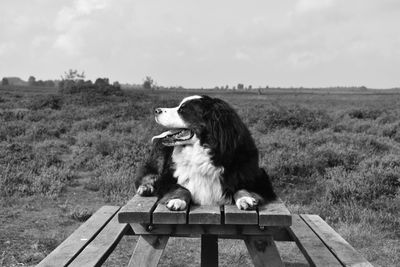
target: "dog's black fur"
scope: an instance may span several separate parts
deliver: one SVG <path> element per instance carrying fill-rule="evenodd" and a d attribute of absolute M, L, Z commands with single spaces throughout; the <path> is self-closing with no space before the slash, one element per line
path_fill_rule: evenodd
<path fill-rule="evenodd" d="M 189 126 L 199 139 L 202 146 L 210 149 L 210 157 L 214 166 L 223 167 L 224 171 L 220 180 L 224 196 L 228 199 L 233 199 L 234 194 L 239 190 L 244 189 L 262 196 L 260 202 L 273 201 L 276 197 L 269 178 L 265 170 L 259 167 L 259 155 L 253 139 L 248 129 L 233 109 L 225 102 L 219 99 L 206 96 L 191 100 L 181 106 L 178 112 L 181 117 Z M 156 195 L 164 202 L 176 198 L 184 200 L 189 204 L 191 199 L 189 191 L 177 183 L 177 179 L 173 176 L 174 170 L 171 156 L 174 148 L 173 146 L 163 146 L 159 140 L 154 145 L 150 155 L 138 172 L 135 184 L 137 189 L 140 185 L 145 189 L 141 195 Z"/>

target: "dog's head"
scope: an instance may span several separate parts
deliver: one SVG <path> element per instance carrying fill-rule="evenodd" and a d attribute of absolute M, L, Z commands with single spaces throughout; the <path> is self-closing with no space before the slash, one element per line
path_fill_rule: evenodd
<path fill-rule="evenodd" d="M 212 98 L 208 96 L 191 96 L 184 99 L 177 107 L 171 108 L 155 108 L 155 118 L 156 122 L 169 130 L 152 138 L 161 138 L 164 145 L 170 146 L 187 145 L 192 145 L 199 140 L 202 146 L 210 148 L 214 154 L 222 156 L 235 151 L 241 140 L 250 136 L 249 132 L 235 111 L 224 101 L 216 98 Z"/>

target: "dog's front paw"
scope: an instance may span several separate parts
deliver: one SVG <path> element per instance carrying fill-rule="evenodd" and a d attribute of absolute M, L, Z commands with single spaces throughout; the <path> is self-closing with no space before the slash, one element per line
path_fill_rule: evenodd
<path fill-rule="evenodd" d="M 247 196 L 244 196 L 236 200 L 236 206 L 241 210 L 251 210 L 256 208 L 258 204 L 258 202 L 255 198 Z"/>
<path fill-rule="evenodd" d="M 149 196 L 153 195 L 154 191 L 154 187 L 153 186 L 149 184 L 144 184 L 146 185 L 140 185 L 137 190 L 137 194 L 139 194 L 141 196 Z"/>
<path fill-rule="evenodd" d="M 185 201 L 181 199 L 170 199 L 166 204 L 167 208 L 171 210 L 179 211 L 180 210 L 184 210 L 186 207 L 187 206 L 186 201 Z"/>

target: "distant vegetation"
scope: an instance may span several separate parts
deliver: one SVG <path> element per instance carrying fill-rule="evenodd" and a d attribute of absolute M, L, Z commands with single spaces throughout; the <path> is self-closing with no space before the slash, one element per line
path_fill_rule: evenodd
<path fill-rule="evenodd" d="M 186 88 L 180 85 L 168 86 L 159 85 L 152 76 L 146 76 L 141 83 L 120 83 L 117 81 L 112 82 L 112 86 L 124 89 L 134 89 L 138 90 L 145 89 L 162 90 L 175 90 L 188 89 L 215 90 L 231 92 L 254 92 L 260 94 L 266 94 L 274 92 L 279 93 L 327 93 L 377 93 L 377 91 L 386 92 L 400 92 L 400 87 L 383 90 L 367 88 L 366 86 L 347 86 L 317 87 L 312 87 L 308 88 L 302 87 L 281 87 L 265 85 L 267 86 L 254 86 L 250 84 L 238 83 L 237 85 L 229 86 L 231 85 L 216 86 L 208 88 Z M 65 90 L 70 91 L 71 84 L 65 86 L 65 81 L 72 81 L 76 83 L 80 82 L 80 86 L 86 86 L 90 83 L 95 83 L 97 81 L 85 80 L 85 72 L 80 72 L 74 69 L 70 69 L 61 75 L 61 79 L 51 80 L 38 80 L 33 76 L 29 76 L 28 80 L 26 81 L 18 77 L 3 77 L 2 80 L 1 85 L 6 86 L 25 86 L 48 87 L 55 87 L 59 88 L 70 87 Z M 111 84 L 108 78 L 98 78 L 101 79 L 107 79 L 108 84 Z M 72 91 L 76 91 L 75 87 Z"/>
<path fill-rule="evenodd" d="M 80 80 L 64 80 L 60 81 L 59 86 L 59 92 L 63 94 L 71 94 L 84 93 L 89 94 L 112 95 L 122 95 L 121 87 L 117 84 L 111 85 L 108 78 L 98 78 L 93 84 L 89 79 L 88 81 Z"/>

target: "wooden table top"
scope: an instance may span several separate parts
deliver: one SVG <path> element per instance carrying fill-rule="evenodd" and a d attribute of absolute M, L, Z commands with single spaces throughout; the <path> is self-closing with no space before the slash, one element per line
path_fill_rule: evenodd
<path fill-rule="evenodd" d="M 157 197 L 143 197 L 136 195 L 119 211 L 118 217 L 119 223 L 152 224 L 174 224 L 179 225 L 183 224 L 198 225 L 247 225 L 270 226 L 277 226 L 286 227 L 292 225 L 292 216 L 282 201 L 278 200 L 269 203 L 259 207 L 255 210 L 244 211 L 237 208 L 236 205 L 206 206 L 191 205 L 184 211 L 169 211 L 164 204 L 157 204 Z"/>

